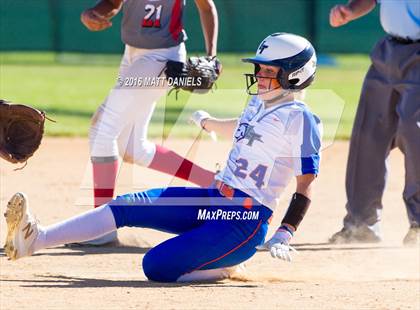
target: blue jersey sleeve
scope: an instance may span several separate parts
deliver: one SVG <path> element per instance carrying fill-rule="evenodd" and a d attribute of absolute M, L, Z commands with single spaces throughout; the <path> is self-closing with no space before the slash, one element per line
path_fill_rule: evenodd
<path fill-rule="evenodd" d="M 296 125 L 298 129 L 295 137 L 293 154 L 293 158 L 295 175 L 314 174 L 319 174 L 321 139 L 321 123 L 319 118 L 314 115 L 308 110 L 304 109 L 299 116 L 295 118 Z"/>

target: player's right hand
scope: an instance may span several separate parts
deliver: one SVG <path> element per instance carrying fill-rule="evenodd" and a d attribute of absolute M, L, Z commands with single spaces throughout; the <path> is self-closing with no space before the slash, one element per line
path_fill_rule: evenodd
<path fill-rule="evenodd" d="M 203 121 L 210 118 L 210 114 L 208 112 L 201 110 L 197 110 L 199 111 L 195 111 L 191 116 L 191 121 L 197 126 L 203 129 L 205 129 L 203 126 Z"/>
<path fill-rule="evenodd" d="M 344 5 L 336 5 L 331 9 L 329 18 L 330 24 L 333 27 L 338 27 L 343 25 L 347 23 L 353 19 L 353 12 L 348 6 Z"/>
<path fill-rule="evenodd" d="M 84 11 L 83 11 L 81 15 L 81 21 L 89 30 L 94 31 L 100 31 L 108 28 L 112 26 L 112 22 L 110 20 L 99 14 L 94 10 L 92 9 L 88 9 Z"/>

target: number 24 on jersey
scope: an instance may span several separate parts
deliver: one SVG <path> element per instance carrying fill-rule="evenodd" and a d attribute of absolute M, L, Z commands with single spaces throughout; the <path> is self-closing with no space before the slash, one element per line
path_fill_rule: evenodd
<path fill-rule="evenodd" d="M 234 174 L 235 175 L 240 178 L 244 179 L 248 177 L 248 176 L 253 180 L 254 180 L 256 186 L 260 189 L 264 186 L 265 182 L 264 181 L 268 167 L 264 165 L 260 164 L 248 174 L 248 165 L 249 165 L 247 160 L 243 158 L 240 158 L 236 160 L 236 164 L 237 164 Z"/>

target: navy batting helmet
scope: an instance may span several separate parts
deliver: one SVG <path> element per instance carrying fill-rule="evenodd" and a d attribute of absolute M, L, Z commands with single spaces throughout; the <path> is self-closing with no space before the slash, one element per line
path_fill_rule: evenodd
<path fill-rule="evenodd" d="M 256 81 L 256 76 L 260 68 L 260 64 L 279 67 L 279 71 L 277 75 L 277 79 L 283 89 L 288 90 L 300 90 L 305 88 L 311 84 L 314 79 L 316 68 L 316 54 L 314 49 L 310 42 L 301 36 L 287 33 L 274 33 L 264 39 L 260 44 L 256 52 L 255 57 L 242 59 L 245 62 L 253 63 L 255 67 L 254 74 L 245 74 L 247 78 L 247 89 L 250 93 L 250 88 Z"/>

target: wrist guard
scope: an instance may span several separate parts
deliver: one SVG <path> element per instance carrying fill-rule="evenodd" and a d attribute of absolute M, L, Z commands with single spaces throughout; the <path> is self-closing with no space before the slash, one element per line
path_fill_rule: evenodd
<path fill-rule="evenodd" d="M 310 204 L 311 200 L 303 195 L 298 193 L 294 193 L 293 195 L 287 211 L 281 223 L 285 223 L 290 225 L 294 227 L 295 229 L 296 230 L 305 215 Z"/>

